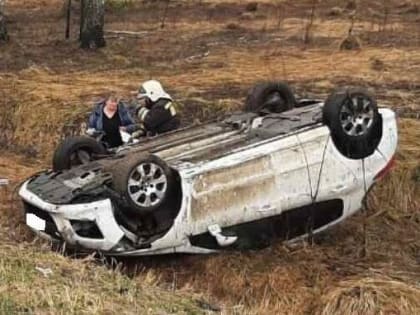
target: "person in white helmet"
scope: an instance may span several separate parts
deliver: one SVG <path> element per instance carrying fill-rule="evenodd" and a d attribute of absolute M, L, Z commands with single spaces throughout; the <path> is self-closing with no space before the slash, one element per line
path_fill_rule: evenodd
<path fill-rule="evenodd" d="M 136 111 L 138 119 L 143 128 L 144 133 L 150 135 L 154 135 L 172 131 L 178 128 L 180 124 L 179 118 L 173 103 L 172 97 L 167 93 L 164 90 L 160 82 L 153 80 L 149 80 L 142 84 L 138 92 L 137 97 L 139 104 Z"/>

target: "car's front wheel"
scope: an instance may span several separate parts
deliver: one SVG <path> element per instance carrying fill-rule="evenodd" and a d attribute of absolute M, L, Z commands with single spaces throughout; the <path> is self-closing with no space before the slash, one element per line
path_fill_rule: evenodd
<path fill-rule="evenodd" d="M 171 194 L 171 190 L 174 190 L 173 183 L 174 181 L 172 172 L 165 162 L 156 156 L 147 154 L 141 154 L 129 158 L 123 162 L 115 165 L 112 171 L 113 177 L 113 188 L 121 194 L 132 214 L 139 215 L 148 214 L 157 209 L 165 203 Z"/>

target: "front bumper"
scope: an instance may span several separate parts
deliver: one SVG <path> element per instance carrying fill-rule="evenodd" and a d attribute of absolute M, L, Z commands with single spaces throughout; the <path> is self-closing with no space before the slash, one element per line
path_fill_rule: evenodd
<path fill-rule="evenodd" d="M 116 247 L 125 234 L 116 221 L 114 214 L 114 210 L 110 199 L 106 199 L 89 203 L 79 204 L 55 205 L 44 201 L 27 188 L 29 180 L 21 186 L 19 193 L 20 197 L 27 203 L 42 213 L 42 216 L 47 216 L 51 218 L 59 234 L 66 243 L 75 246 L 81 246 L 91 250 L 109 251 Z M 100 232 L 101 237 L 93 238 L 79 235 L 76 230 L 76 225 L 85 223 L 95 225 Z M 28 223 L 28 212 L 27 215 L 27 223 L 30 228 L 42 236 L 46 234 L 54 238 L 58 236 L 49 234 L 42 224 L 31 224 L 31 218 L 33 222 L 34 216 L 39 218 L 37 221 L 42 223 L 45 219 L 32 212 Z"/>

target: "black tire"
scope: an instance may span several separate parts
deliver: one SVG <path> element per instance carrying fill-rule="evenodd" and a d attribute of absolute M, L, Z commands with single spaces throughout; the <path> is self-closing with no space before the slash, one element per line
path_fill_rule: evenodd
<path fill-rule="evenodd" d="M 55 150 L 52 162 L 53 170 L 58 171 L 69 169 L 76 166 L 83 164 L 83 161 L 80 159 L 75 159 L 74 155 L 82 151 L 88 154 L 88 160 L 91 161 L 93 160 L 93 155 L 103 155 L 107 153 L 106 148 L 101 144 L 92 138 L 85 136 L 77 136 L 64 139 Z"/>
<path fill-rule="evenodd" d="M 244 109 L 247 112 L 253 112 L 262 114 L 267 113 L 280 113 L 294 108 L 296 104 L 296 100 L 292 91 L 289 86 L 285 83 L 279 82 L 263 82 L 254 86 L 249 92 L 246 101 Z"/>
<path fill-rule="evenodd" d="M 338 90 L 331 94 L 327 99 L 324 105 L 323 112 L 323 121 L 330 129 L 332 140 L 339 151 L 345 156 L 352 159 L 362 159 L 367 157 L 374 153 L 379 144 L 382 134 L 382 118 L 378 111 L 377 103 L 373 95 L 364 89 L 360 88 L 351 88 L 347 87 Z"/>
<path fill-rule="evenodd" d="M 147 154 L 142 154 L 125 158 L 114 165 L 110 171 L 113 176 L 112 188 L 120 194 L 125 203 L 128 214 L 135 215 L 143 215 L 152 213 L 168 201 L 172 195 L 176 185 L 172 171 L 165 162 L 156 156 Z M 166 179 L 166 184 L 165 188 L 160 189 L 157 184 L 153 185 L 153 178 L 149 178 L 146 183 L 142 183 L 145 179 L 138 170 L 139 167 L 146 167 L 149 164 L 154 164 Z M 157 197 L 156 193 L 154 197 L 160 200 L 156 201 L 153 197 L 153 193 L 150 193 L 149 199 L 153 204 L 146 206 L 146 202 L 140 199 L 142 198 L 146 199 L 149 193 L 145 191 L 149 188 L 153 188 L 157 191 L 163 192 L 163 197 Z M 135 178 L 139 182 L 129 187 L 129 180 Z M 152 177 L 157 174 L 149 173 L 143 168 L 143 170 L 147 176 Z M 135 202 L 132 196 L 137 193 L 141 193 Z"/>

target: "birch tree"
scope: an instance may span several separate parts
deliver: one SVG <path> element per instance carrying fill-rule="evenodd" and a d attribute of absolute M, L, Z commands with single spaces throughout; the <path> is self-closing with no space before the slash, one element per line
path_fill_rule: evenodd
<path fill-rule="evenodd" d="M 0 0 L 0 42 L 4 41 L 8 41 L 9 37 L 7 32 L 5 15 L 4 14 L 4 10 L 5 0 Z"/>
<path fill-rule="evenodd" d="M 106 43 L 104 37 L 104 24 L 105 4 L 105 0 L 81 0 L 81 12 L 80 31 L 80 35 L 81 47 L 87 49 L 91 49 L 103 47 L 107 44 Z"/>

